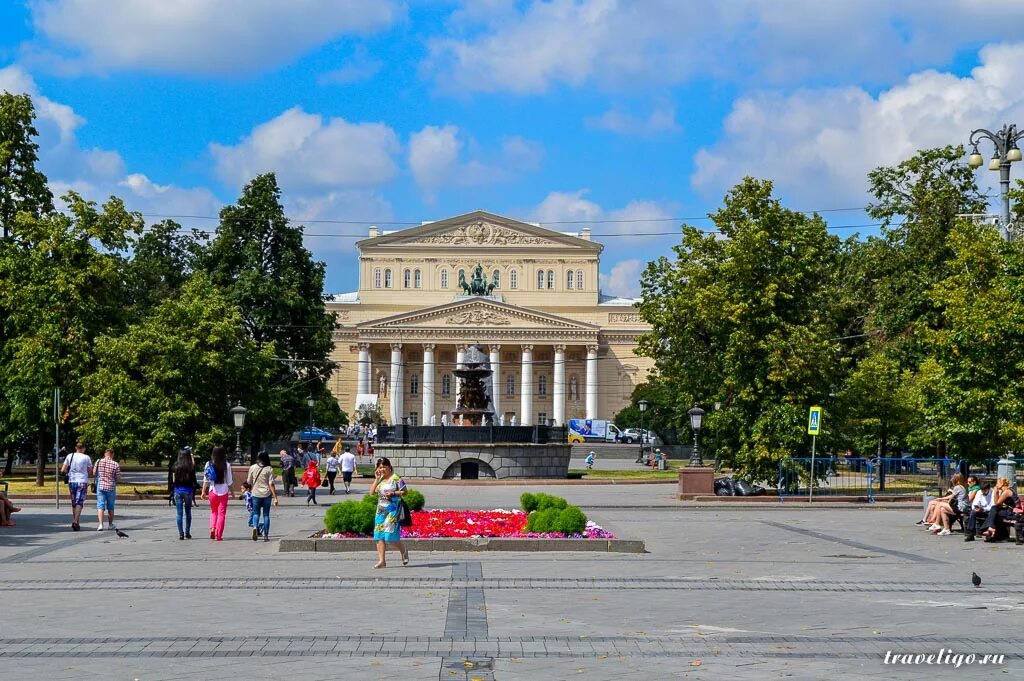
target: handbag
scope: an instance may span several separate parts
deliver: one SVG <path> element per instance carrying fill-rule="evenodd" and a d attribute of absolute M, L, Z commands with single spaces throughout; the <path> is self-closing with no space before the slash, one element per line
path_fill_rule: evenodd
<path fill-rule="evenodd" d="M 409 527 L 413 525 L 410 511 L 407 505 L 404 501 L 404 499 L 399 498 L 399 502 L 397 514 L 397 519 L 399 527 Z"/>
<path fill-rule="evenodd" d="M 68 468 L 66 472 L 60 472 L 59 477 L 60 481 L 67 485 L 69 481 L 70 468 L 74 461 L 74 453 L 72 453 L 69 461 L 68 462 Z"/>

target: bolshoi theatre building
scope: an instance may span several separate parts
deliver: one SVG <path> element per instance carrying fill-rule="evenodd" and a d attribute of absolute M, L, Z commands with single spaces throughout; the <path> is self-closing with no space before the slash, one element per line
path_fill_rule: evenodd
<path fill-rule="evenodd" d="M 636 300 L 602 295 L 599 286 L 601 244 L 592 240 L 589 227 L 570 234 L 479 211 L 394 232 L 383 232 L 372 226 L 367 238 L 358 242 L 358 291 L 330 296 L 326 308 L 337 315 L 332 358 L 337 364 L 330 386 L 343 409 L 353 414 L 360 404 L 376 401 L 387 422 L 427 425 L 444 421 L 456 407 L 457 379 L 451 372 L 463 361 L 468 346 L 475 345 L 488 355 L 493 372 L 491 390 L 496 418 L 521 425 L 564 424 L 569 418 L 611 418 L 629 402 L 634 386 L 643 381 L 653 362 L 634 353 L 638 337 L 649 329 L 633 306 Z"/>

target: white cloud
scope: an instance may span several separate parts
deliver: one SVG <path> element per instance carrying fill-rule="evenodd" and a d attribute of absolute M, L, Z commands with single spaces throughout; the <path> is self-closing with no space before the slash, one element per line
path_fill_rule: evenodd
<path fill-rule="evenodd" d="M 640 275 L 645 263 L 637 259 L 629 259 L 616 263 L 608 274 L 600 274 L 600 282 L 602 293 L 629 298 L 640 297 Z"/>
<path fill-rule="evenodd" d="M 557 222 L 607 222 L 607 232 L 640 236 L 654 236 L 673 231 L 677 227 L 672 220 L 673 214 L 669 206 L 651 200 L 631 200 L 622 208 L 607 210 L 597 203 L 586 198 L 589 190 L 581 189 L 573 192 L 550 192 L 532 212 L 532 218 L 541 223 L 550 223 L 553 229 L 557 229 Z"/>
<path fill-rule="evenodd" d="M 399 19 L 403 11 L 395 0 L 290 0 L 286 3 L 275 0 L 183 0 L 156 2 L 148 0 L 38 0 L 31 5 L 35 27 L 51 44 L 29 46 L 38 59 L 47 59 L 65 68 L 93 70 L 138 69 L 181 74 L 211 74 L 250 73 L 288 63 L 307 51 L 345 34 L 364 34 L 386 28 Z"/>
<path fill-rule="evenodd" d="M 215 160 L 217 173 L 225 182 L 240 186 L 258 174 L 271 171 L 276 172 L 280 182 L 301 190 L 313 187 L 354 187 L 379 185 L 389 181 L 396 175 L 397 167 L 394 157 L 401 149 L 397 134 L 384 123 L 351 123 L 341 118 L 324 119 L 319 115 L 306 113 L 299 107 L 293 107 L 267 122 L 259 125 L 236 146 L 227 146 L 215 143 L 210 145 L 210 151 Z"/>
<path fill-rule="evenodd" d="M 586 119 L 586 125 L 591 128 L 604 130 L 622 135 L 649 136 L 666 132 L 675 132 L 680 129 L 676 121 L 676 114 L 674 106 L 660 106 L 653 109 L 647 117 L 639 117 L 617 108 L 612 108 L 600 116 Z"/>
<path fill-rule="evenodd" d="M 207 188 L 187 188 L 157 184 L 141 173 L 126 174 L 125 162 L 118 152 L 97 148 L 81 148 L 75 132 L 87 122 L 69 106 L 54 101 L 41 94 L 33 78 L 22 68 L 16 65 L 0 69 L 0 90 L 31 95 L 36 111 L 35 126 L 38 132 L 39 167 L 48 176 L 50 189 L 57 198 L 73 189 L 87 199 L 103 203 L 110 195 L 116 195 L 124 200 L 129 209 L 149 213 L 181 215 L 216 215 L 222 204 Z"/>
<path fill-rule="evenodd" d="M 788 96 L 774 93 L 753 94 L 739 99 L 726 119 L 723 138 L 718 143 L 697 153 L 691 183 L 710 197 L 717 196 L 747 174 L 772 179 L 786 198 L 805 208 L 833 207 L 839 204 L 863 205 L 866 198 L 867 172 L 877 166 L 894 164 L 921 149 L 965 142 L 971 130 L 1023 119 L 1024 95 L 1017 75 L 1024 71 L 1024 44 L 987 46 L 980 53 L 981 63 L 966 78 L 930 70 L 914 74 L 903 82 L 874 96 L 858 87 L 802 90 Z M 978 182 L 991 183 L 993 173 L 981 173 Z M 983 147 L 983 153 L 991 155 L 992 147 Z"/>
<path fill-rule="evenodd" d="M 493 153 L 482 153 L 474 139 L 467 140 L 458 126 L 449 124 L 442 126 L 427 126 L 411 135 L 409 141 L 408 162 L 416 184 L 427 193 L 427 199 L 433 201 L 433 192 L 440 187 L 453 185 L 464 186 L 479 185 L 504 180 L 521 171 L 533 170 L 540 166 L 544 151 L 543 144 L 517 136 L 507 137 L 501 140 L 500 149 Z M 463 158 L 467 148 L 476 155 L 484 158 Z"/>
<path fill-rule="evenodd" d="M 982 42 L 1016 38 L 1019 26 L 1024 25 L 1024 4 L 1014 0 L 902 0 L 861 0 L 857 2 L 822 2 L 818 0 L 732 0 L 723 3 L 698 0 L 531 0 L 515 11 L 507 2 L 488 3 L 487 11 L 464 10 L 451 22 L 449 35 L 431 40 L 425 70 L 436 75 L 442 88 L 454 92 L 510 92 L 521 94 L 544 92 L 558 85 L 632 89 L 684 81 L 694 77 L 777 83 L 812 82 L 890 82 L 909 69 L 945 63 L 965 47 Z"/>

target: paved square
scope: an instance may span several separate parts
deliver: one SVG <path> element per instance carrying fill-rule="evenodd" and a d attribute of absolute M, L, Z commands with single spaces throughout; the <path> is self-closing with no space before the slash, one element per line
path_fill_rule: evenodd
<path fill-rule="evenodd" d="M 855 678 L 980 677 L 1024 671 L 1024 548 L 1010 544 L 965 544 L 959 535 L 937 538 L 913 526 L 918 507 L 808 508 L 791 505 L 698 508 L 677 502 L 667 484 L 544 487 L 584 507 L 589 516 L 618 534 L 646 541 L 646 555 L 590 553 L 413 553 L 411 566 L 372 570 L 373 554 L 277 553 L 277 544 L 250 541 L 240 503 L 232 502 L 225 542 L 206 539 L 208 511 L 196 508 L 192 541 L 178 541 L 172 509 L 152 503 L 118 504 L 127 540 L 93 530 L 69 531 L 67 510 L 28 504 L 14 527 L 0 530 L 0 679 L 168 679 L 216 677 L 331 679 L 468 679 Z M 512 508 L 525 487 L 424 486 L 431 507 Z M 884 665 L 886 652 L 936 654 L 1004 654 L 1002 665 Z M 276 535 L 319 527 L 324 510 L 288 498 L 272 515 Z M 982 589 L 969 584 L 972 570 L 984 577 Z"/>

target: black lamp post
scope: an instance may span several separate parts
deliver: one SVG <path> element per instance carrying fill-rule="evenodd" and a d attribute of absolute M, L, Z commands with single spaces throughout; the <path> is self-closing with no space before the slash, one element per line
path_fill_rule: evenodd
<path fill-rule="evenodd" d="M 688 467 L 704 467 L 698 444 L 698 435 L 702 425 L 702 421 L 705 411 L 699 407 L 695 406 L 688 411 L 694 435 L 694 443 Z"/>
<path fill-rule="evenodd" d="M 312 427 L 313 423 L 312 414 L 312 410 L 315 403 L 315 400 L 311 393 L 307 397 L 306 404 L 307 402 L 309 417 L 309 424 L 308 431 L 310 432 L 310 436 L 312 439 Z"/>
<path fill-rule="evenodd" d="M 1001 201 L 1000 224 L 1005 240 L 1015 239 L 1014 229 L 1010 221 L 1010 213 L 1009 196 L 1011 163 L 1021 161 L 1023 155 L 1017 143 L 1024 138 L 1024 131 L 1018 131 L 1015 124 L 1009 124 L 994 132 L 983 128 L 973 130 L 970 135 L 969 142 L 972 146 L 972 152 L 968 159 L 968 166 L 975 170 L 984 164 L 984 159 L 977 146 L 981 140 L 986 139 L 993 143 L 995 152 L 988 166 L 989 170 L 1000 172 L 1000 189 Z"/>
<path fill-rule="evenodd" d="M 230 410 L 236 432 L 236 439 L 235 462 L 242 465 L 244 462 L 240 445 L 240 434 L 244 424 L 247 410 L 239 403 Z"/>
<path fill-rule="evenodd" d="M 650 403 L 646 400 L 640 400 L 637 404 L 641 414 L 641 427 L 639 437 L 639 451 L 636 463 L 643 463 L 644 425 L 644 414 Z"/>

